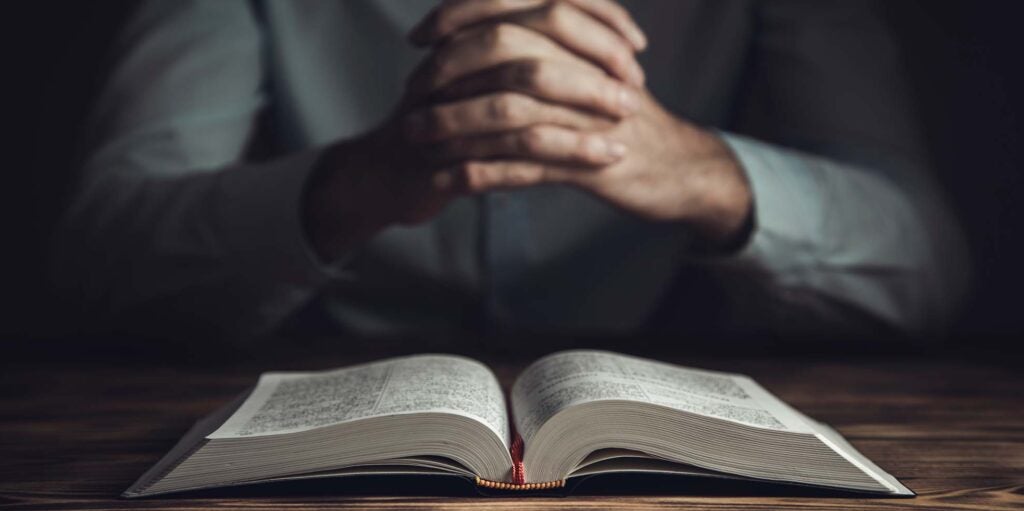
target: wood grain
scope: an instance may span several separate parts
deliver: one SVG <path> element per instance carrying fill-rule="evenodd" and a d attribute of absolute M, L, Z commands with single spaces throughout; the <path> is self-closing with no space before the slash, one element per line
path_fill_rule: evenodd
<path fill-rule="evenodd" d="M 260 371 L 272 369 L 317 369 L 347 365 L 357 359 L 336 356 L 208 365 L 74 362 L 21 364 L 4 369 L 0 395 L 0 508 L 11 509 L 401 509 L 550 509 L 648 509 L 679 506 L 694 510 L 733 509 L 908 509 L 963 510 L 1024 509 L 1024 378 L 1007 367 L 954 360 L 883 360 L 679 359 L 673 361 L 696 366 L 745 372 L 801 410 L 836 427 L 866 455 L 920 494 L 915 499 L 876 499 L 774 486 L 692 483 L 683 486 L 676 480 L 655 480 L 588 488 L 585 494 L 568 497 L 479 498 L 469 487 L 420 485 L 397 488 L 357 480 L 296 483 L 213 491 L 168 498 L 125 500 L 117 496 L 176 442 L 192 423 L 255 381 Z M 523 363 L 491 364 L 507 386 Z"/>

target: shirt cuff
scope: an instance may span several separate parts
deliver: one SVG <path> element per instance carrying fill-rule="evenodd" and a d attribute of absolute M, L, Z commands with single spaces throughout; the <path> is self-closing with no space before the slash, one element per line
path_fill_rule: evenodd
<path fill-rule="evenodd" d="M 746 244 L 733 254 L 719 259 L 720 264 L 760 267 L 778 275 L 795 272 L 814 266 L 818 258 L 816 243 L 822 228 L 823 209 L 821 185 L 807 158 L 795 152 L 782 150 L 751 139 L 733 134 L 719 133 L 720 137 L 730 148 L 740 162 L 752 191 L 753 199 L 753 226 Z"/>
<path fill-rule="evenodd" d="M 229 169 L 223 173 L 220 185 L 221 196 L 217 202 L 220 206 L 224 238 L 232 260 L 238 264 L 252 282 L 261 282 L 270 287 L 286 287 L 285 302 L 298 302 L 308 298 L 309 294 L 340 274 L 343 261 L 326 264 L 321 261 L 312 248 L 306 236 L 301 215 L 305 186 L 322 154 L 323 149 L 313 149 L 287 156 L 267 163 L 249 164 Z"/>

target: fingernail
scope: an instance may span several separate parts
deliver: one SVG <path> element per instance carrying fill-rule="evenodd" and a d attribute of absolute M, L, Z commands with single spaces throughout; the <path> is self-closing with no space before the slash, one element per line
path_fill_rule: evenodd
<path fill-rule="evenodd" d="M 621 108 L 628 113 L 633 113 L 639 110 L 639 100 L 634 92 L 626 88 L 620 88 L 618 95 L 618 98 Z"/>
<path fill-rule="evenodd" d="M 613 142 L 608 145 L 608 154 L 612 156 L 617 158 L 621 157 L 625 155 L 627 151 L 627 147 L 623 143 L 617 142 Z"/>

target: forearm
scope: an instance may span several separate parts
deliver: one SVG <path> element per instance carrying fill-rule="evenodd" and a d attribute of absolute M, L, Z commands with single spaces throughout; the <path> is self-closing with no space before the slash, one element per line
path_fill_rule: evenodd
<path fill-rule="evenodd" d="M 318 258 L 325 262 L 335 261 L 385 228 L 402 222 L 401 205 L 395 203 L 403 188 L 389 185 L 386 175 L 395 164 L 389 160 L 389 153 L 396 151 L 398 140 L 394 139 L 390 126 L 386 126 L 357 139 L 340 141 L 326 148 L 316 162 L 302 194 L 300 209 L 304 232 Z M 424 169 L 416 169 L 425 174 Z"/>
<path fill-rule="evenodd" d="M 265 333 L 311 297 L 330 276 L 331 268 L 318 262 L 304 239 L 299 218 L 299 204 L 305 179 L 318 154 L 314 152 L 295 155 L 265 164 L 247 165 L 163 177 L 110 168 L 82 189 L 66 214 L 54 246 L 52 266 L 54 280 L 64 296 L 74 302 L 86 319 L 105 328 L 144 316 L 152 324 L 142 325 L 151 332 L 218 331 L 234 337 Z"/>
<path fill-rule="evenodd" d="M 760 281 L 760 285 L 782 303 L 795 296 L 804 307 L 844 315 L 843 309 L 865 312 L 905 332 L 941 331 L 964 291 L 966 271 L 962 245 L 952 217 L 928 189 L 910 190 L 880 173 L 734 136 L 724 137 L 733 148 L 747 173 L 754 197 L 753 223 L 750 239 L 737 253 L 712 264 L 722 272 L 740 272 Z"/>
<path fill-rule="evenodd" d="M 113 47 L 113 66 L 89 122 L 78 188 L 55 239 L 51 265 L 54 282 L 82 319 L 103 329 L 120 329 L 134 322 L 147 333 L 170 337 L 182 331 L 223 332 L 235 338 L 268 331 L 315 293 L 332 271 L 309 250 L 300 219 L 302 192 L 319 153 L 314 150 L 259 164 L 245 164 L 247 151 L 261 111 L 267 106 L 262 29 L 249 1 L 212 2 L 143 1 Z"/>

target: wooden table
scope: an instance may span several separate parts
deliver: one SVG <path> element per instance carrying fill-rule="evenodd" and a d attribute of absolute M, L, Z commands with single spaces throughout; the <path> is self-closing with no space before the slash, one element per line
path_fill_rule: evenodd
<path fill-rule="evenodd" d="M 261 370 L 271 369 L 323 369 L 363 361 L 373 356 L 318 355 L 262 361 L 152 364 L 141 360 L 117 363 L 104 360 L 10 363 L 3 373 L 0 398 L 0 508 L 37 509 L 150 509 L 453 508 L 563 508 L 567 509 L 684 507 L 691 510 L 747 508 L 756 509 L 1024 509 L 1024 379 L 1010 366 L 953 360 L 873 359 L 676 359 L 678 363 L 747 373 L 807 414 L 836 426 L 862 452 L 920 494 L 915 499 L 868 499 L 774 487 L 694 484 L 683 489 L 647 485 L 592 489 L 589 494 L 562 498 L 479 498 L 466 488 L 400 488 L 399 494 L 379 486 L 353 488 L 342 481 L 274 485 L 143 500 L 122 500 L 117 495 L 168 450 L 193 422 L 253 382 Z M 524 363 L 491 364 L 503 380 L 510 381 Z"/>

